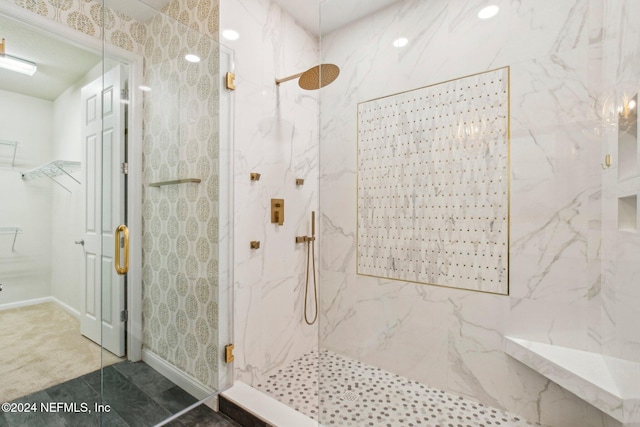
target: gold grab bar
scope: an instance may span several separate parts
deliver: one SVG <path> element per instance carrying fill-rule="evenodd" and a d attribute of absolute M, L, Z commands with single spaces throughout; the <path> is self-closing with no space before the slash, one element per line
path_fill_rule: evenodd
<path fill-rule="evenodd" d="M 115 235 L 115 267 L 117 274 L 122 275 L 127 274 L 129 267 L 129 233 L 128 229 L 125 225 L 121 224 L 116 228 Z M 124 259 L 124 267 L 120 267 L 120 236 L 121 232 L 123 235 Z"/>

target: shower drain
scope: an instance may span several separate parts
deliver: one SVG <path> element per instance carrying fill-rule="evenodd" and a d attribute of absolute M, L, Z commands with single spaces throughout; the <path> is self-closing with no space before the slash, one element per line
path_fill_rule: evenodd
<path fill-rule="evenodd" d="M 350 402 L 354 402 L 355 401 L 359 398 L 359 394 L 355 393 L 351 391 L 347 391 L 343 393 L 343 394 L 340 398 L 343 400 Z"/>

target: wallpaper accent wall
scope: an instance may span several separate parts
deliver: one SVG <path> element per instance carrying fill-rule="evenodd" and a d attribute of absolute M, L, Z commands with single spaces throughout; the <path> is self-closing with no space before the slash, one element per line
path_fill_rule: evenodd
<path fill-rule="evenodd" d="M 219 55 L 217 43 L 218 21 L 218 2 L 214 0 L 174 0 L 163 9 L 166 15 L 156 14 L 147 22 L 139 22 L 124 14 L 107 8 L 104 12 L 106 37 L 109 43 L 145 57 L 144 80 L 153 90 L 146 95 L 144 104 L 143 183 L 143 348 L 157 355 L 209 388 L 217 388 L 218 344 L 218 239 L 219 231 L 218 204 L 219 194 L 218 157 L 218 73 Z M 14 0 L 14 4 L 95 38 L 101 39 L 102 5 L 94 0 Z M 202 183 L 156 188 L 145 187 L 152 182 L 179 178 L 198 177 Z M 199 55 L 203 60 L 197 64 L 188 63 L 183 58 L 187 52 Z"/>
<path fill-rule="evenodd" d="M 158 15 L 148 24 L 149 36 L 146 44 L 147 58 L 144 82 L 152 89 L 145 96 L 145 109 L 143 228 L 143 348 L 151 351 L 207 386 L 216 388 L 218 351 L 217 343 L 218 305 L 218 201 L 219 197 L 218 162 L 218 47 L 214 41 L 163 15 Z M 149 188 L 149 183 L 199 177 L 203 182 Z M 189 63 L 183 58 L 187 52 L 203 58 L 199 63 Z"/>
<path fill-rule="evenodd" d="M 508 255 L 509 97 L 508 90 L 509 68 L 502 68 L 358 104 L 358 199 L 357 268 L 358 274 L 501 294 L 508 294 Z"/>

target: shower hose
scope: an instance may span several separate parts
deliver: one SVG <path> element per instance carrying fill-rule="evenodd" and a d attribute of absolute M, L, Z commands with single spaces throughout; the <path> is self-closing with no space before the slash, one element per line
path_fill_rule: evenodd
<path fill-rule="evenodd" d="M 306 277 L 305 285 L 304 304 L 304 316 L 305 322 L 309 325 L 314 324 L 318 316 L 318 301 L 316 280 L 315 265 L 315 238 L 311 237 L 307 242 L 307 254 Z M 307 313 L 307 305 L 309 286 L 309 271 L 310 257 L 312 260 L 312 265 L 314 294 L 315 314 L 312 320 L 310 322 Z"/>

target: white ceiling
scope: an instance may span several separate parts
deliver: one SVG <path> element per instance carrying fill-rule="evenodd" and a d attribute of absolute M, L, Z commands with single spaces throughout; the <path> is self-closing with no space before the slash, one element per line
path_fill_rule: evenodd
<path fill-rule="evenodd" d="M 34 76 L 27 76 L 0 69 L 0 90 L 10 91 L 50 100 L 56 99 L 60 94 L 83 76 L 101 60 L 99 53 L 88 51 L 72 45 L 61 39 L 39 30 L 0 15 L 0 38 L 6 38 L 6 53 L 34 62 L 38 65 L 38 70 Z M 316 35 L 325 34 L 383 8 L 396 0 L 273 0 L 290 13 L 301 26 Z M 123 12 L 137 20 L 144 22 L 154 14 L 156 10 L 161 10 L 170 0 L 106 0 L 109 7 Z"/>
<path fill-rule="evenodd" d="M 399 0 L 357 0 L 353 1 L 339 0 L 273 0 L 277 3 L 285 10 L 291 14 L 301 26 L 316 35 L 322 34 L 326 34 L 347 24 L 379 10 Z"/>
<path fill-rule="evenodd" d="M 56 38 L 51 35 L 0 15 L 0 38 L 6 38 L 6 54 L 28 60 L 37 64 L 38 70 L 32 77 L 6 70 L 0 68 L 0 89 L 49 100 L 54 100 L 63 92 L 101 61 L 101 55 L 71 45 L 66 41 Z"/>

